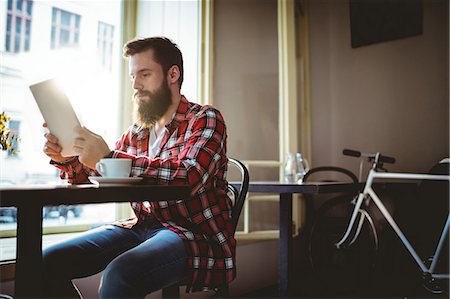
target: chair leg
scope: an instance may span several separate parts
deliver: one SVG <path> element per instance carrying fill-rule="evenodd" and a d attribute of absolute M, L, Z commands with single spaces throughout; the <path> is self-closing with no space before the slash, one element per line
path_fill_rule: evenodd
<path fill-rule="evenodd" d="M 180 298 L 179 283 L 163 288 L 162 291 L 162 298 Z"/>

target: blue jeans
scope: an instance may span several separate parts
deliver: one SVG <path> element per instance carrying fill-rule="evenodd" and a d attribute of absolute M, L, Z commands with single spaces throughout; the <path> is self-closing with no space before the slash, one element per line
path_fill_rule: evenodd
<path fill-rule="evenodd" d="M 187 272 L 187 255 L 182 239 L 175 233 L 163 227 L 158 223 L 151 225 L 138 225 L 130 229 L 120 227 L 112 225 L 106 225 L 89 231 L 76 238 L 62 242 L 47 248 L 43 252 L 43 261 L 44 273 L 43 278 L 44 296 L 55 298 L 78 298 L 79 294 L 72 283 L 72 279 L 90 276 L 104 270 L 102 281 L 99 291 L 100 298 L 143 298 L 147 294 L 183 280 Z"/>

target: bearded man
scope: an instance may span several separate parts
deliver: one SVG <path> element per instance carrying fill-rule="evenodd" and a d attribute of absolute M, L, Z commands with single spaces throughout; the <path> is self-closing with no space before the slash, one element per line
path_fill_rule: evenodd
<path fill-rule="evenodd" d="M 143 298 L 147 294 L 181 281 L 188 282 L 188 291 L 217 288 L 235 279 L 235 242 L 230 214 L 232 203 L 226 192 L 228 183 L 225 178 L 228 160 L 226 154 L 226 127 L 222 116 L 219 111 L 210 106 L 202 106 L 188 101 L 180 92 L 183 79 L 183 61 L 181 52 L 176 45 L 164 36 L 131 40 L 124 47 L 124 56 L 129 61 L 129 73 L 134 91 L 133 97 L 137 107 L 137 120 L 118 140 L 114 149 L 110 149 L 102 137 L 83 127 L 77 128 L 74 148 L 79 155 L 75 157 L 63 157 L 56 137 L 49 132 L 45 134 L 46 140 L 43 152 L 51 158 L 51 163 L 61 170 L 61 177 L 72 183 L 88 182 L 88 177 L 98 175 L 94 167 L 101 158 L 127 158 L 132 160 L 132 176 L 143 176 L 151 183 L 163 185 L 188 184 L 191 188 L 191 197 L 182 200 L 151 202 L 131 202 L 135 218 L 91 230 L 73 239 L 62 242 L 45 249 L 43 253 L 45 296 L 56 298 L 78 298 L 79 294 L 71 279 L 89 276 L 104 270 L 99 292 L 100 298 Z"/>

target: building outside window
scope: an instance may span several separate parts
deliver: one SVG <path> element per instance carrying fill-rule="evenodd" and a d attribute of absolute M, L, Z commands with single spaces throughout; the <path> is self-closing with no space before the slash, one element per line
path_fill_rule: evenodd
<path fill-rule="evenodd" d="M 107 70 L 111 70 L 112 64 L 112 57 L 114 42 L 113 44 L 114 38 L 114 26 L 100 21 L 98 22 L 97 45 L 98 57 L 98 61 L 101 65 L 101 66 Z"/>
<path fill-rule="evenodd" d="M 6 26 L 5 49 L 8 52 L 12 52 L 16 53 L 20 52 L 29 51 L 30 47 L 30 43 L 31 25 L 32 17 L 33 1 L 29 0 L 8 0 L 7 5 L 7 19 Z"/>
<path fill-rule="evenodd" d="M 80 22 L 81 16 L 58 8 L 52 7 L 52 18 L 51 41 L 51 48 L 74 47 L 79 45 L 80 27 Z"/>
<path fill-rule="evenodd" d="M 121 16 L 121 1 L 92 2 L 88 1 L 61 1 L 57 2 L 20 0 L 0 1 L 0 23 L 8 26 L 0 26 L 0 112 L 5 112 L 11 119 L 8 125 L 13 132 L 18 134 L 21 140 L 13 146 L 20 151 L 14 155 L 8 152 L 0 152 L 0 185 L 61 183 L 58 170 L 49 164 L 50 160 L 43 152 L 45 130 L 42 126 L 44 121 L 29 89 L 29 85 L 48 79 L 55 79 L 60 83 L 71 102 L 82 124 L 103 137 L 111 148 L 121 133 L 119 127 L 120 111 L 119 107 L 121 56 L 120 40 Z M 113 203 L 100 205 L 44 207 L 43 212 L 44 234 L 85 230 L 102 223 L 111 222 L 120 217 L 121 209 L 119 205 Z M 12 208 L 0 208 L 0 259 L 14 258 L 14 250 L 10 250 L 12 255 L 5 255 L 3 241 L 15 235 L 16 221 L 16 210 Z M 105 32 L 103 38 L 108 41 L 108 57 L 101 61 L 97 61 L 97 30 L 93 30 L 100 22 L 111 26 Z M 95 67 L 108 60 L 108 69 Z M 125 211 L 130 208 L 123 205 Z"/>

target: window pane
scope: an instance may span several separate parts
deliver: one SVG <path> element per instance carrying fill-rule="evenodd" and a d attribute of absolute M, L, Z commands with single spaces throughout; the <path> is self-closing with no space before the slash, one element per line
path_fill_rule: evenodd
<path fill-rule="evenodd" d="M 100 31 L 101 33 L 101 27 L 100 22 L 98 26 L 97 37 L 97 48 L 100 49 L 101 47 L 102 41 L 100 37 L 101 36 Z"/>
<path fill-rule="evenodd" d="M 16 9 L 17 13 L 21 13 L 22 11 L 23 1 L 21 0 L 16 0 Z"/>
<path fill-rule="evenodd" d="M 11 51 L 11 47 L 10 38 L 11 36 L 9 32 L 6 33 L 5 48 L 7 52 L 10 52 Z"/>
<path fill-rule="evenodd" d="M 60 30 L 59 41 L 59 45 L 62 46 L 68 45 L 70 41 L 70 31 L 63 29 Z"/>
<path fill-rule="evenodd" d="M 32 15 L 32 13 L 33 1 L 27 1 L 27 14 L 30 18 Z"/>
<path fill-rule="evenodd" d="M 17 17 L 14 19 L 16 20 L 15 25 L 16 27 L 14 39 L 14 52 L 19 52 L 21 48 L 21 32 L 22 22 L 21 18 Z"/>
<path fill-rule="evenodd" d="M 71 14 L 65 11 L 61 11 L 61 18 L 60 23 L 65 26 L 70 27 L 70 20 Z"/>
<path fill-rule="evenodd" d="M 49 206 L 44 207 L 43 212 L 43 227 L 51 227 L 65 225 L 78 225 L 86 223 L 101 223 L 112 222 L 116 220 L 115 213 L 115 203 L 107 203 L 109 204 L 77 205 L 71 205 Z"/>
<path fill-rule="evenodd" d="M 249 231 L 274 230 L 279 230 L 279 203 L 276 201 L 266 201 L 250 200 L 250 219 Z"/>
<path fill-rule="evenodd" d="M 52 26 L 51 33 L 51 48 L 54 49 L 56 45 L 55 43 L 56 35 L 56 31 L 55 27 Z"/>
<path fill-rule="evenodd" d="M 13 0 L 8 0 L 8 6 L 7 7 L 8 11 L 12 11 L 13 5 Z"/>
<path fill-rule="evenodd" d="M 52 23 L 55 24 L 56 24 L 57 20 L 57 16 L 58 10 L 56 8 L 52 8 Z"/>
<path fill-rule="evenodd" d="M 25 43 L 24 47 L 25 45 L 24 49 L 25 51 L 29 51 L 30 47 L 30 39 L 29 37 L 25 37 Z"/>
<path fill-rule="evenodd" d="M 80 21 L 81 17 L 78 15 L 76 15 L 75 18 L 75 29 L 78 30 L 79 30 L 80 26 Z"/>
<path fill-rule="evenodd" d="M 26 33 L 25 31 L 26 36 L 30 36 L 31 28 L 31 20 L 26 20 Z"/>
<path fill-rule="evenodd" d="M 7 16 L 7 32 L 10 33 L 12 29 L 12 17 L 9 13 Z"/>
<path fill-rule="evenodd" d="M 0 224 L 3 229 L 16 229 L 17 208 L 0 208 Z M 5 181 L 1 182 L 0 180 L 0 184 L 7 185 L 9 181 Z"/>
<path fill-rule="evenodd" d="M 15 29 L 16 35 L 20 35 L 21 33 L 22 21 L 21 17 L 16 17 L 15 20 L 15 24 L 16 28 Z"/>
<path fill-rule="evenodd" d="M 12 16 L 8 14 L 7 17 L 7 27 L 5 41 L 5 47 L 7 52 L 11 51 L 11 45 L 10 41 L 11 39 L 12 21 Z"/>

